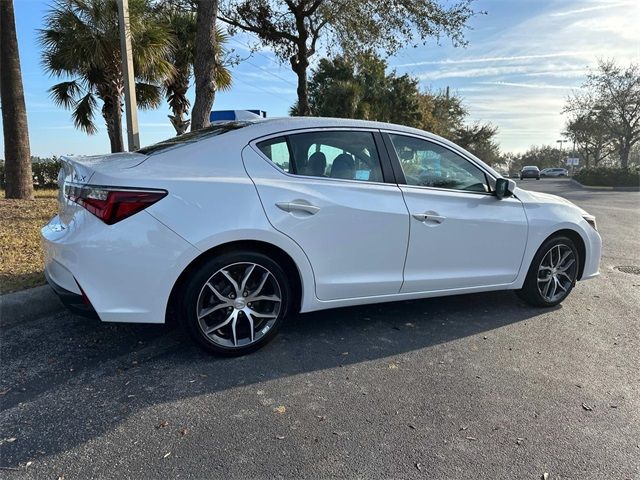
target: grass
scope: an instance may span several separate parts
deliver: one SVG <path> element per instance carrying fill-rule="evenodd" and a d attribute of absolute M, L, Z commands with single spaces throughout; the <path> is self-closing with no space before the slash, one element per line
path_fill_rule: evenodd
<path fill-rule="evenodd" d="M 57 189 L 35 190 L 35 200 L 22 200 L 4 199 L 4 191 L 0 191 L 0 266 L 0 294 L 12 292 L 44 284 L 45 280 L 43 274 L 43 253 L 41 247 L 40 230 L 57 212 L 58 207 L 57 198 Z"/>

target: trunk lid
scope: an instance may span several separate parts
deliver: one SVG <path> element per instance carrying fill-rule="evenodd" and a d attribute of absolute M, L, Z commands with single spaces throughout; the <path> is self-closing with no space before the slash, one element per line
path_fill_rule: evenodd
<path fill-rule="evenodd" d="M 83 207 L 65 197 L 65 188 L 74 185 L 82 185 L 89 184 L 97 172 L 111 175 L 123 170 L 135 167 L 143 162 L 148 156 L 133 152 L 88 156 L 60 156 L 62 167 L 58 176 L 59 191 L 58 196 L 60 223 L 65 226 L 72 221 L 77 212 L 82 211 Z"/>

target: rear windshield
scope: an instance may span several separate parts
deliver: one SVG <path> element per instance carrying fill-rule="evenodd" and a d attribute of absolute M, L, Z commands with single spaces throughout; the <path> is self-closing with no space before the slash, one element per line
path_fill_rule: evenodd
<path fill-rule="evenodd" d="M 169 148 L 183 144 L 193 143 L 205 138 L 216 136 L 251 125 L 254 122 L 246 121 L 237 121 L 233 122 L 228 122 L 213 124 L 205 128 L 168 139 L 146 147 L 141 148 L 136 152 L 143 154 L 149 155 Z"/>

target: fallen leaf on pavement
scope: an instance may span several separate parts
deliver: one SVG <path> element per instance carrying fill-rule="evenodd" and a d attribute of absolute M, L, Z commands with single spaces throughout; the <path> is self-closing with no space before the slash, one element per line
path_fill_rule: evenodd
<path fill-rule="evenodd" d="M 420 471 L 422 471 L 422 467 L 421 463 L 415 463 L 415 467 Z"/>
<path fill-rule="evenodd" d="M 282 436 L 276 435 L 275 438 L 279 440 L 282 440 L 286 437 Z"/>
<path fill-rule="evenodd" d="M 164 421 L 155 427 L 158 429 L 167 427 L 169 424 L 169 422 L 168 421 Z"/>
<path fill-rule="evenodd" d="M 582 408 L 587 411 L 592 411 L 593 409 L 592 407 L 583 402 L 582 404 Z"/>
<path fill-rule="evenodd" d="M 188 433 L 188 429 L 187 428 L 183 428 L 180 432 L 181 436 L 184 436 Z"/>
<path fill-rule="evenodd" d="M 286 407 L 284 406 L 278 406 L 273 409 L 275 413 L 282 414 L 284 414 L 286 411 Z"/>

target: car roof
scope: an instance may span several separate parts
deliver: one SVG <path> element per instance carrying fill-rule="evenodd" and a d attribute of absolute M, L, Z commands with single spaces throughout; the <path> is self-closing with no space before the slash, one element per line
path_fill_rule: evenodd
<path fill-rule="evenodd" d="M 359 128 L 384 129 L 416 134 L 417 135 L 430 137 L 437 140 L 452 143 L 447 140 L 432 133 L 418 129 L 401 125 L 377 121 L 328 117 L 275 117 L 273 118 L 263 119 L 252 121 L 248 127 L 243 129 L 243 133 L 252 134 L 268 135 L 282 131 L 312 128 Z"/>

